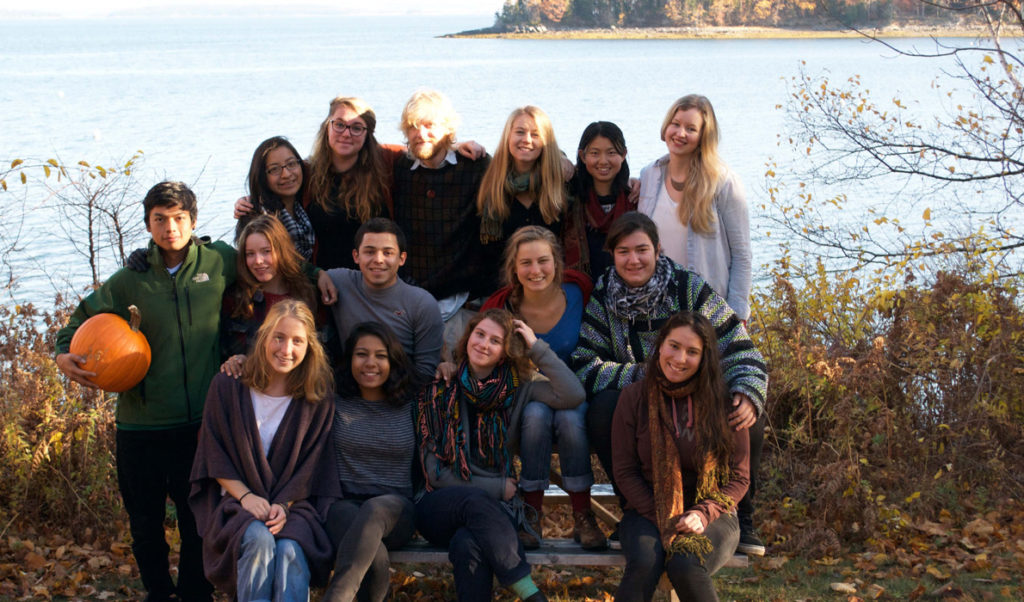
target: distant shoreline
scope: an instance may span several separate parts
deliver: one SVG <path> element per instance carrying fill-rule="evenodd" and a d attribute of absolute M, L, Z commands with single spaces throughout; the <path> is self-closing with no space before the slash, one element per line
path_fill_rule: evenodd
<path fill-rule="evenodd" d="M 555 39 L 560 40 L 599 40 L 622 39 L 634 40 L 647 39 L 657 40 L 672 39 L 805 39 L 852 38 L 863 37 L 858 31 L 811 28 L 782 28 L 739 26 L 708 26 L 704 27 L 598 28 L 562 29 L 530 28 L 526 31 L 499 31 L 492 27 L 442 35 L 445 38 Z M 883 38 L 909 38 L 932 37 L 940 38 L 963 37 L 978 37 L 987 35 L 987 31 L 981 28 L 943 27 L 908 25 L 879 28 L 863 28 L 864 33 Z"/>

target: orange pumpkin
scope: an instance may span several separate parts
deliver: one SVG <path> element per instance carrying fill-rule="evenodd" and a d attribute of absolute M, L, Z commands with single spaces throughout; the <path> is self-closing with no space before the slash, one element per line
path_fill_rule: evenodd
<path fill-rule="evenodd" d="M 89 380 L 105 391 L 119 393 L 129 390 L 140 382 L 148 370 L 151 360 L 151 349 L 145 336 L 138 330 L 141 315 L 136 305 L 129 306 L 131 324 L 113 313 L 102 313 L 89 318 L 76 331 L 70 345 L 70 353 L 86 356 L 87 361 L 80 367 L 97 374 Z"/>

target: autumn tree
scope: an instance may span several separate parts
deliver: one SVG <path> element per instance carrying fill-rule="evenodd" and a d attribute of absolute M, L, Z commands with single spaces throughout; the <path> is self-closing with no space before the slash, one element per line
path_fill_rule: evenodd
<path fill-rule="evenodd" d="M 788 167 L 799 188 L 788 188 L 784 178 L 769 170 L 776 222 L 793 237 L 835 264 L 932 269 L 941 263 L 983 260 L 1003 267 L 1008 274 L 1021 271 L 1019 248 L 1024 247 L 1024 205 L 1024 90 L 1019 76 L 1024 58 L 1019 37 L 1024 31 L 1020 0 L 937 2 L 921 0 L 929 8 L 939 7 L 962 18 L 984 24 L 986 35 L 977 40 L 947 41 L 934 40 L 927 50 L 913 49 L 864 34 L 904 59 L 939 62 L 936 79 L 920 98 L 883 98 L 873 95 L 858 75 L 841 82 L 805 69 L 791 81 L 790 96 L 785 106 L 790 123 L 789 140 L 804 158 Z M 854 213 L 857 207 L 863 208 L 863 219 L 849 219 L 837 227 L 836 212 Z"/>

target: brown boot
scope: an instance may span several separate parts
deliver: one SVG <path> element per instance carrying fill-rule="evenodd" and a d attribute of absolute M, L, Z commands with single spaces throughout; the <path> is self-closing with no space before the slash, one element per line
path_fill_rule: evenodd
<path fill-rule="evenodd" d="M 525 515 L 524 527 L 521 527 L 518 532 L 519 539 L 525 549 L 532 550 L 539 548 L 542 536 L 541 513 L 528 505 L 524 504 L 526 510 Z M 525 528 L 525 526 L 529 526 L 529 530 Z"/>
<path fill-rule="evenodd" d="M 581 512 L 573 512 L 574 526 L 573 536 L 575 541 L 579 543 L 583 549 L 590 550 L 603 550 L 607 548 L 607 540 L 605 535 L 598 525 L 593 510 L 588 510 Z"/>

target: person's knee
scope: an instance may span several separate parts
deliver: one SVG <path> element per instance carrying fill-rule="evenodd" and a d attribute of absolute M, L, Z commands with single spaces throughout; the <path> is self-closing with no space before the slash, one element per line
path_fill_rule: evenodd
<path fill-rule="evenodd" d="M 553 412 L 548 406 L 541 402 L 530 402 L 524 407 L 522 418 L 522 432 L 550 430 L 552 424 Z"/>
<path fill-rule="evenodd" d="M 276 541 L 275 557 L 280 560 L 289 564 L 295 564 L 298 559 L 304 558 L 302 549 L 296 541 L 291 539 L 280 539 Z"/>
<path fill-rule="evenodd" d="M 259 521 L 252 521 L 244 534 L 241 545 L 242 555 L 254 555 L 266 558 L 272 557 L 275 552 L 276 544 L 276 540 L 265 525 Z"/>

